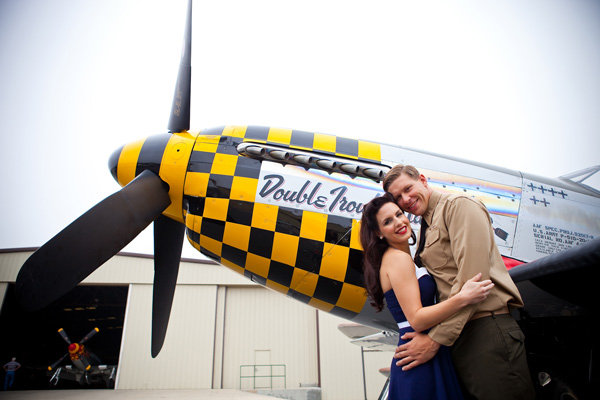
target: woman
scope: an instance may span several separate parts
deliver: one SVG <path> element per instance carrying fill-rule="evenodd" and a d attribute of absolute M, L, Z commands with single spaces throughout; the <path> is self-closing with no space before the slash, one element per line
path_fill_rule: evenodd
<path fill-rule="evenodd" d="M 387 192 L 384 196 L 375 198 L 365 205 L 362 215 L 360 237 L 364 252 L 364 274 L 366 287 L 373 305 L 378 311 L 382 310 L 385 296 L 388 308 L 398 324 L 400 336 L 409 331 L 424 331 L 440 323 L 464 307 L 484 300 L 494 284 L 489 280 L 479 282 L 480 273 L 465 283 L 460 292 L 443 302 L 435 304 L 436 288 L 434 280 L 425 269 L 416 267 L 410 255 L 409 244 L 414 244 L 416 240 L 408 219 Z M 455 374 L 448 347 L 441 346 L 436 356 L 432 360 L 405 372 L 392 360 L 390 375 L 389 399 L 462 399 L 458 381 Z M 401 338 L 398 345 L 406 343 Z"/>

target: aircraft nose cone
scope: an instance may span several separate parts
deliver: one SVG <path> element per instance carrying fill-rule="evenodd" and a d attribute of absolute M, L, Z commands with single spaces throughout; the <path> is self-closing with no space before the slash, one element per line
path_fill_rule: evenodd
<path fill-rule="evenodd" d="M 117 169 L 119 158 L 123 149 L 124 146 L 121 146 L 121 147 L 114 151 L 109 158 L 108 163 L 108 167 L 114 179 L 118 182 L 117 173 Z"/>

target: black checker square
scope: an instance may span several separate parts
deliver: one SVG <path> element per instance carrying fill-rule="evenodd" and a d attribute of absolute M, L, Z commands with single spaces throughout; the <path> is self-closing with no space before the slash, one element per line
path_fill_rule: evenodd
<path fill-rule="evenodd" d="M 220 262 L 220 257 L 214 253 L 201 246 L 200 248 L 200 252 L 207 257 L 215 261 Z"/>
<path fill-rule="evenodd" d="M 352 219 L 344 217 L 333 215 L 329 215 L 327 221 L 325 240 L 326 242 L 343 246 L 350 247 L 350 241 L 352 225 Z"/>
<path fill-rule="evenodd" d="M 291 297 L 304 303 L 308 304 L 311 299 L 311 297 L 304 294 L 291 289 L 287 292 L 287 295 Z"/>
<path fill-rule="evenodd" d="M 267 142 L 267 140 L 270 128 L 268 127 L 252 126 L 248 126 L 245 133 L 244 138 L 247 139 L 253 139 Z"/>
<path fill-rule="evenodd" d="M 237 265 L 243 268 L 245 267 L 246 261 L 247 252 L 228 245 L 224 243 L 222 245 L 221 258 L 229 261 L 236 265 Z"/>
<path fill-rule="evenodd" d="M 233 176 L 224 175 L 216 174 L 211 174 L 209 177 L 209 181 L 208 183 L 206 197 L 219 198 L 230 198 L 231 189 L 233 180 Z"/>
<path fill-rule="evenodd" d="M 235 155 L 237 156 L 239 154 L 237 150 L 237 144 L 239 144 L 239 142 L 235 142 L 233 138 L 228 136 L 222 136 L 219 141 L 219 143 L 217 146 L 217 153 Z"/>
<path fill-rule="evenodd" d="M 248 251 L 254 254 L 261 256 L 265 258 L 271 258 L 272 249 L 274 238 L 274 232 L 255 227 L 251 227 Z"/>
<path fill-rule="evenodd" d="M 220 126 L 218 127 L 214 127 L 202 130 L 200 133 L 202 135 L 213 135 L 218 136 L 222 135 L 225 126 Z"/>
<path fill-rule="evenodd" d="M 254 203 L 240 200 L 230 200 L 229 203 L 226 220 L 229 222 L 233 222 L 239 224 L 249 226 L 251 225 Z"/>
<path fill-rule="evenodd" d="M 314 133 L 304 131 L 292 130 L 290 141 L 290 145 L 312 149 L 314 142 Z"/>
<path fill-rule="evenodd" d="M 358 140 L 341 137 L 336 137 L 336 153 L 341 154 L 352 156 L 358 156 Z"/>
<path fill-rule="evenodd" d="M 302 210 L 280 206 L 278 212 L 275 230 L 277 232 L 283 233 L 295 236 L 300 236 L 300 227 L 303 214 Z"/>
<path fill-rule="evenodd" d="M 225 221 L 222 221 L 204 217 L 202 221 L 200 233 L 208 237 L 217 241 L 221 242 L 223 241 L 223 237 L 225 225 Z"/>
<path fill-rule="evenodd" d="M 199 197 L 184 195 L 183 200 L 183 207 L 188 213 L 199 216 L 203 215 L 205 203 L 205 197 Z"/>
<path fill-rule="evenodd" d="M 331 304 L 335 304 L 337 301 L 341 292 L 343 285 L 343 283 L 339 281 L 322 276 L 319 276 L 316 287 L 313 297 Z"/>
<path fill-rule="evenodd" d="M 363 253 L 362 251 L 351 248 L 349 250 L 348 262 L 345 275 L 344 282 L 352 284 L 358 286 L 364 287 L 363 268 Z"/>
<path fill-rule="evenodd" d="M 331 314 L 350 320 L 358 315 L 356 312 L 350 311 L 340 307 L 336 306 L 330 311 L 329 311 Z"/>
<path fill-rule="evenodd" d="M 247 270 L 244 270 L 244 276 L 245 276 L 250 279 L 250 280 L 263 286 L 266 286 L 266 278 L 260 276 Z"/>
<path fill-rule="evenodd" d="M 200 236 L 199 233 L 196 232 L 188 228 L 186 228 L 186 232 L 188 239 L 195 243 L 199 243 Z"/>
<path fill-rule="evenodd" d="M 320 267 L 323 254 L 324 243 L 323 242 L 300 237 L 298 247 L 295 267 L 317 274 L 319 274 Z"/>
<path fill-rule="evenodd" d="M 259 160 L 243 156 L 239 156 L 237 162 L 235 172 L 235 176 L 251 178 L 258 179 L 260 175 L 261 162 Z"/>
<path fill-rule="evenodd" d="M 268 279 L 284 286 L 289 287 L 291 283 L 294 269 L 294 267 L 286 264 L 271 260 L 268 275 Z"/>
<path fill-rule="evenodd" d="M 188 167 L 188 171 L 193 172 L 210 173 L 215 156 L 215 153 L 211 152 L 197 151 L 192 151 Z"/>

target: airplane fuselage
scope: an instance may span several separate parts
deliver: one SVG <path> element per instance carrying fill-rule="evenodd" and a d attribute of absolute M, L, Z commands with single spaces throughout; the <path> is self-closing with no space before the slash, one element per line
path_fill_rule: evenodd
<path fill-rule="evenodd" d="M 145 169 L 150 169 L 169 185 L 171 204 L 162 214 L 185 224 L 188 240 L 201 253 L 262 285 L 320 309 L 356 322 L 389 330 L 395 329 L 395 323 L 388 313 L 375 314 L 367 300 L 362 278 L 362 250 L 358 239 L 359 223 L 363 204 L 382 193 L 380 181 L 390 167 L 398 163 L 414 165 L 426 176 L 430 185 L 437 190 L 474 196 L 485 204 L 491 215 L 496 241 L 502 256 L 526 262 L 587 242 L 600 235 L 600 195 L 572 182 L 534 177 L 516 171 L 489 166 L 401 147 L 310 132 L 250 126 L 208 129 L 199 133 L 183 133 L 158 135 L 123 147 L 115 152 L 109 162 L 111 173 L 123 187 Z M 414 229 L 418 229 L 419 217 L 409 216 Z"/>

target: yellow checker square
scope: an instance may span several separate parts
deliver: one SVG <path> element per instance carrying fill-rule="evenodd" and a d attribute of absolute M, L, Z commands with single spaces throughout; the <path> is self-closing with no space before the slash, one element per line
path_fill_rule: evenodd
<path fill-rule="evenodd" d="M 190 213 L 186 213 L 185 218 L 185 222 L 186 228 L 187 228 L 197 233 L 199 232 L 201 224 L 202 217 Z"/>
<path fill-rule="evenodd" d="M 251 272 L 264 278 L 268 276 L 270 264 L 270 260 L 264 257 L 259 256 L 248 252 L 246 260 L 246 270 Z"/>
<path fill-rule="evenodd" d="M 229 199 L 217 198 L 206 198 L 205 203 L 203 215 L 204 217 L 218 220 L 222 221 L 226 220 L 229 202 Z"/>
<path fill-rule="evenodd" d="M 292 277 L 290 288 L 295 291 L 306 295 L 312 297 L 316 288 L 317 282 L 319 276 L 313 273 L 297 268 L 295 268 Z"/>
<path fill-rule="evenodd" d="M 324 256 L 322 257 L 319 273 L 322 276 L 343 282 L 345 278 L 349 254 L 349 248 L 345 246 L 334 245 L 329 243 L 325 243 L 323 251 Z"/>
<path fill-rule="evenodd" d="M 266 286 L 271 289 L 283 294 L 287 294 L 289 289 L 289 288 L 276 282 L 275 282 L 268 279 L 266 281 Z"/>
<path fill-rule="evenodd" d="M 295 236 L 277 232 L 275 232 L 274 235 L 272 249 L 271 259 L 275 261 L 280 262 L 292 266 L 294 266 L 296 262 L 297 251 L 299 243 L 299 238 Z"/>
<path fill-rule="evenodd" d="M 199 135 L 194 146 L 193 151 L 199 151 L 211 153 L 216 153 L 219 142 L 219 137 L 211 135 Z"/>
<path fill-rule="evenodd" d="M 195 214 L 194 219 L 194 227 L 193 229 L 194 231 L 199 233 L 201 228 L 202 220 L 202 216 L 196 216 Z"/>
<path fill-rule="evenodd" d="M 234 137 L 243 138 L 245 135 L 247 127 L 245 126 L 226 126 L 223 130 L 222 135 L 225 136 L 230 136 Z"/>
<path fill-rule="evenodd" d="M 248 246 L 250 235 L 250 227 L 245 225 L 241 225 L 236 223 L 231 222 L 227 222 L 225 226 L 223 238 L 223 243 L 244 251 L 248 251 Z"/>
<path fill-rule="evenodd" d="M 359 140 L 358 143 L 358 154 L 359 158 L 362 158 L 372 160 L 381 161 L 380 145 L 375 143 Z"/>
<path fill-rule="evenodd" d="M 124 146 L 120 153 L 118 162 L 117 175 L 117 179 L 120 185 L 124 186 L 134 179 L 138 158 L 142 147 L 146 139 L 142 139 Z"/>
<path fill-rule="evenodd" d="M 353 219 L 352 221 L 352 225 L 350 241 L 350 248 L 356 249 L 362 251 L 363 250 L 362 246 L 360 242 L 360 234 L 361 222 Z"/>
<path fill-rule="evenodd" d="M 217 153 L 212 164 L 211 174 L 217 174 L 230 176 L 234 175 L 237 163 L 238 157 L 237 155 L 225 154 Z"/>
<path fill-rule="evenodd" d="M 279 143 L 289 145 L 291 140 L 292 130 L 276 128 L 270 128 L 268 133 L 267 140 L 269 142 Z"/>
<path fill-rule="evenodd" d="M 318 213 L 309 211 L 303 211 L 300 232 L 300 237 L 311 239 L 318 241 L 324 241 L 325 237 L 327 222 L 327 214 Z"/>
<path fill-rule="evenodd" d="M 210 174 L 206 173 L 194 172 L 188 172 L 185 179 L 184 188 L 184 195 L 192 196 L 197 197 L 205 197 L 207 193 L 207 188 Z"/>
<path fill-rule="evenodd" d="M 259 203 L 255 203 L 253 210 L 251 225 L 253 227 L 264 229 L 270 231 L 275 231 L 276 224 L 278 212 L 278 206 L 266 204 Z"/>
<path fill-rule="evenodd" d="M 314 135 L 313 146 L 315 150 L 327 151 L 328 152 L 335 153 L 336 149 L 336 136 L 330 135 L 315 133 Z"/>
<path fill-rule="evenodd" d="M 202 235 L 200 235 L 200 246 L 206 249 L 212 253 L 220 257 L 221 255 L 222 247 L 222 243 L 209 237 Z"/>
<path fill-rule="evenodd" d="M 230 192 L 230 198 L 233 200 L 240 200 L 249 202 L 253 202 L 255 199 L 258 182 L 258 180 L 254 178 L 250 178 L 237 176 L 234 175 Z"/>
<path fill-rule="evenodd" d="M 242 275 L 244 274 L 244 268 L 243 268 L 224 258 L 221 258 L 220 263 L 233 271 Z"/>
<path fill-rule="evenodd" d="M 331 304 L 315 298 L 312 298 L 307 304 L 316 308 L 326 312 L 330 312 L 333 308 L 335 306 Z"/>
<path fill-rule="evenodd" d="M 194 230 L 194 219 L 195 215 L 185 212 L 185 224 L 186 228 L 191 229 L 189 230 Z"/>
<path fill-rule="evenodd" d="M 344 283 L 339 297 L 336 306 L 340 307 L 344 309 L 358 313 L 362 310 L 367 298 L 367 294 L 365 289 L 361 287 L 346 283 Z"/>

